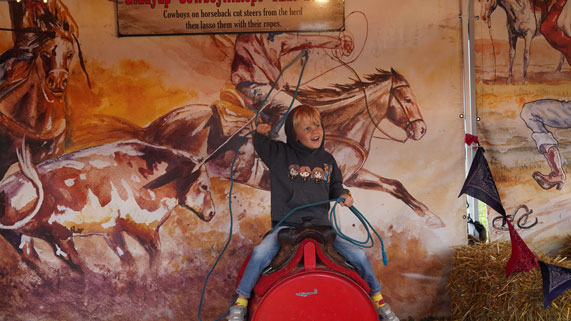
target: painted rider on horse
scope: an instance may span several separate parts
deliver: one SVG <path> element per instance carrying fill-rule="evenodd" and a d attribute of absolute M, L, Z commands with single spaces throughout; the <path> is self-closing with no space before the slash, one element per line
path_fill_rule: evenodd
<path fill-rule="evenodd" d="M 346 56 L 352 53 L 354 48 L 353 39 L 347 35 L 336 36 L 324 35 L 307 35 L 287 33 L 273 33 L 259 34 L 239 34 L 236 39 L 230 79 L 237 92 L 247 105 L 255 111 L 262 107 L 261 104 L 276 81 L 275 88 L 267 101 L 268 105 L 261 116 L 263 121 L 270 124 L 276 124 L 292 102 L 292 96 L 283 91 L 288 85 L 283 78 L 278 79 L 282 66 L 281 58 L 290 53 L 301 50 L 314 48 L 335 49 L 341 51 L 341 54 Z M 298 106 L 300 102 L 294 101 L 292 108 Z"/>

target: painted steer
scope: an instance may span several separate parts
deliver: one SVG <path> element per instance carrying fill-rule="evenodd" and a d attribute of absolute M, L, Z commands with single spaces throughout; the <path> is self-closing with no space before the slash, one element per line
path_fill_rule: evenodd
<path fill-rule="evenodd" d="M 27 259 L 29 264 L 38 266 L 40 262 L 30 237 L 42 238 L 51 245 L 56 255 L 74 269 L 81 272 L 86 269 L 73 244 L 73 236 L 103 235 L 111 249 L 117 254 L 122 263 L 132 264 L 133 258 L 126 246 L 123 231 L 137 240 L 148 252 L 151 268 L 159 252 L 159 228 L 168 218 L 175 207 L 180 205 L 194 212 L 201 220 L 210 221 L 215 213 L 210 192 L 210 181 L 204 169 L 194 170 L 198 160 L 183 152 L 147 144 L 135 140 L 104 145 L 80 150 L 42 163 L 34 167 L 28 149 L 23 147 L 23 152 L 18 155 L 21 171 L 6 178 L 0 185 L 0 228 L 20 234 L 19 244 L 13 239 L 8 241 Z M 171 170 L 175 175 L 163 175 Z"/>

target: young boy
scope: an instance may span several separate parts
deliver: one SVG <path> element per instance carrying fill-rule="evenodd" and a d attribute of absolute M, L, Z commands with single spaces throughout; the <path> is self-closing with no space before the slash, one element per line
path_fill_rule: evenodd
<path fill-rule="evenodd" d="M 302 105 L 292 110 L 287 117 L 285 125 L 287 143 L 271 140 L 268 135 L 271 128 L 270 124 L 260 123 L 257 127 L 253 141 L 256 152 L 270 170 L 271 188 L 271 218 L 273 227 L 288 213 L 296 207 L 330 199 L 345 198 L 344 202 L 339 202 L 343 206 L 352 206 L 353 200 L 348 190 L 343 187 L 342 175 L 333 156 L 324 149 L 324 132 L 319 111 L 312 106 Z M 279 250 L 277 231 L 283 227 L 301 226 L 303 217 L 312 217 L 312 224 L 319 226 L 331 226 L 327 216 L 331 205 L 327 204 L 313 206 L 296 211 L 283 222 L 278 229 L 264 238 L 261 243 L 254 248 L 252 255 L 236 291 L 239 296 L 234 306 L 230 308 L 228 321 L 241 321 L 245 319 L 248 301 L 252 291 L 263 269 L 269 265 Z M 379 315 L 385 320 L 400 321 L 383 300 L 380 292 L 381 287 L 363 250 L 340 238 L 335 238 L 334 248 L 354 266 L 359 274 L 371 288 L 371 297 Z M 309 179 L 301 174 L 317 169 L 318 174 Z"/>

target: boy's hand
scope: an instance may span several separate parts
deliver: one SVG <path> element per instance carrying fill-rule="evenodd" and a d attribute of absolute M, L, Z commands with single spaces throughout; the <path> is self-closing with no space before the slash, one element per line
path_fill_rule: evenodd
<path fill-rule="evenodd" d="M 256 132 L 263 135 L 268 136 L 271 129 L 271 125 L 266 123 L 258 123 L 258 124 L 256 128 Z"/>
<path fill-rule="evenodd" d="M 344 194 L 339 197 L 345 199 L 345 201 L 341 202 L 338 203 L 343 206 L 350 207 L 353 205 L 353 201 L 352 197 L 348 194 Z"/>

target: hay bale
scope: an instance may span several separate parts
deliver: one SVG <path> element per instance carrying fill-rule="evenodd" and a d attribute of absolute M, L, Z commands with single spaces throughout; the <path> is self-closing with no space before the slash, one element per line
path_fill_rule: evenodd
<path fill-rule="evenodd" d="M 571 235 L 568 235 L 566 240 L 565 241 L 563 249 L 560 251 L 560 255 L 566 257 L 571 260 Z"/>
<path fill-rule="evenodd" d="M 509 277 L 505 277 L 506 265 L 511 255 L 511 244 L 507 242 L 490 242 L 455 248 L 452 259 L 452 266 L 447 283 L 447 290 L 450 297 L 452 308 L 452 316 L 454 320 L 503 320 L 507 321 L 518 320 L 534 321 L 571 320 L 571 291 L 567 291 L 561 295 L 547 308 L 543 307 L 542 279 L 540 268 L 535 268 L 528 272 L 515 272 Z M 544 262 L 561 266 L 571 267 L 571 261 L 560 257 L 552 259 L 534 250 L 534 254 Z"/>

